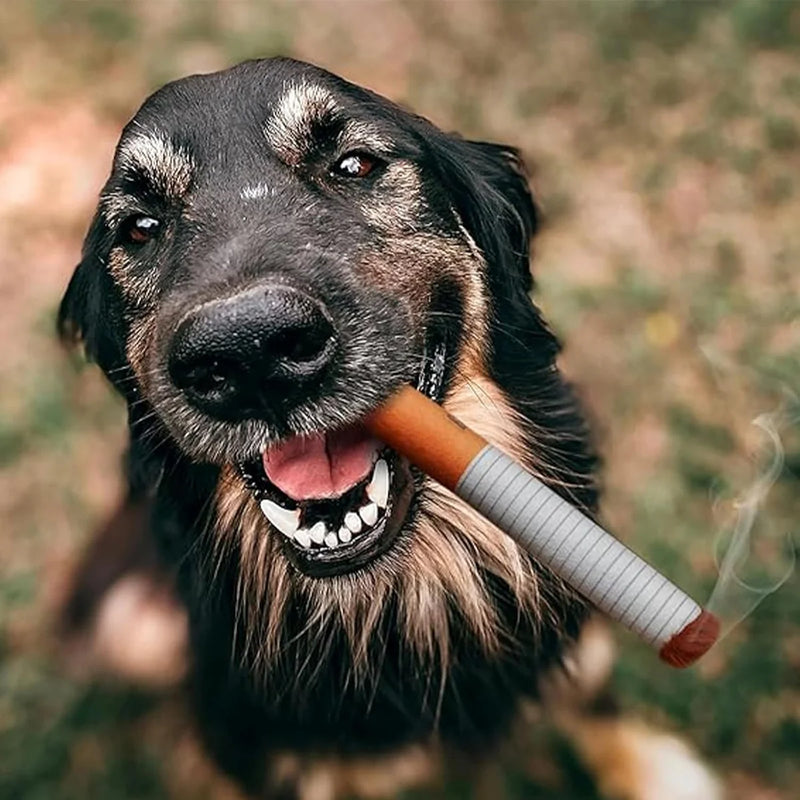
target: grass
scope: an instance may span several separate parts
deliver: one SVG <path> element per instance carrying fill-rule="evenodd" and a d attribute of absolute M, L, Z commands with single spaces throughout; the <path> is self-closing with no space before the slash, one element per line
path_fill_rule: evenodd
<path fill-rule="evenodd" d="M 0 168 L 26 165 L 33 171 L 78 136 L 86 140 L 74 162 L 65 162 L 58 185 L 77 186 L 88 171 L 101 182 L 116 132 L 146 94 L 167 79 L 254 56 L 287 53 L 316 61 L 406 103 L 448 129 L 516 144 L 527 154 L 546 217 L 535 266 L 543 308 L 568 343 L 563 364 L 585 395 L 605 460 L 605 517 L 612 529 L 699 598 L 709 597 L 715 578 L 713 544 L 734 497 L 753 480 L 759 463 L 750 420 L 787 392 L 798 392 L 800 286 L 797 178 L 800 168 L 800 3 L 751 0 L 683 3 L 660 0 L 540 3 L 308 3 L 186 0 L 124 4 L 111 0 L 33 0 L 0 8 L 0 98 L 10 90 L 17 101 L 0 106 Z M 31 184 L 19 179 L 18 202 L 0 191 L 0 274 L 18 277 L 0 286 L 0 328 L 11 321 L 0 363 L 0 797 L 64 800 L 78 797 L 191 799 L 218 795 L 176 705 L 118 686 L 69 676 L 53 651 L 52 623 L 59 579 L 115 496 L 123 412 L 91 369 L 78 370 L 52 341 L 50 319 L 92 207 L 90 195 L 58 204 L 54 195 L 27 196 Z M 659 668 L 647 648 L 623 633 L 614 682 L 624 707 L 690 739 L 725 778 L 733 798 L 790 800 L 800 779 L 800 581 L 797 575 L 765 601 L 696 669 L 678 673 Z M 530 731 L 544 761 L 508 760 L 499 782 L 509 798 L 593 798 L 590 780 L 570 746 L 547 727 Z M 796 528 L 800 444 L 793 429 L 785 431 L 786 466 L 764 513 L 779 532 L 757 543 L 754 567 L 770 574 L 787 557 L 780 545 Z M 467 798 L 470 788 L 456 775 L 438 797 Z M 58 131 L 52 148 L 30 150 L 49 125 Z M 55 127 L 72 112 L 86 127 L 73 134 Z"/>

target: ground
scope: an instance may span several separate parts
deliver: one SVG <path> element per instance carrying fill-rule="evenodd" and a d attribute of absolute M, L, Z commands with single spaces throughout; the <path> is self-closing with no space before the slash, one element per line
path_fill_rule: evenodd
<path fill-rule="evenodd" d="M 603 518 L 610 528 L 702 601 L 716 582 L 715 545 L 727 540 L 738 510 L 742 530 L 750 507 L 743 502 L 769 457 L 753 418 L 781 407 L 770 419 L 779 430 L 786 460 L 755 522 L 750 561 L 740 571 L 760 588 L 783 577 L 797 547 L 797 499 L 800 443 L 791 419 L 800 380 L 800 4 L 778 0 L 564 2 L 318 2 L 31 0 L 0 7 L 0 466 L 0 796 L 29 800 L 233 797 L 205 763 L 177 703 L 69 672 L 55 650 L 51 626 L 64 581 L 89 532 L 118 497 L 124 413 L 95 370 L 63 352 L 53 339 L 53 312 L 74 263 L 120 128 L 148 92 L 171 77 L 222 67 L 247 57 L 288 54 L 314 61 L 414 108 L 446 128 L 519 146 L 527 156 L 546 221 L 534 262 L 540 302 L 567 345 L 562 361 L 590 410 L 605 463 Z M 796 574 L 758 606 L 696 669 L 678 673 L 660 665 L 645 647 L 622 633 L 614 685 L 626 709 L 691 740 L 725 781 L 732 799 L 790 800 L 800 779 L 800 583 Z M 555 733 L 537 725 L 531 735 L 539 746 L 511 756 L 500 778 L 511 798 L 588 798 L 594 795 L 579 759 Z M 751 597 L 732 583 L 717 604 L 730 620 Z M 467 790 L 454 779 L 445 790 L 414 797 L 464 797 Z"/>

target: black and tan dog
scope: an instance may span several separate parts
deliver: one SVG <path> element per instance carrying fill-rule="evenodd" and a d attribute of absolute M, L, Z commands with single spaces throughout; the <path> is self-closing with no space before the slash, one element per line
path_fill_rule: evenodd
<path fill-rule="evenodd" d="M 130 425 L 130 502 L 104 534 L 121 538 L 142 573 L 172 576 L 188 619 L 189 682 L 199 726 L 213 758 L 255 796 L 301 796 L 312 784 L 318 796 L 392 791 L 388 776 L 426 774 L 443 753 L 486 754 L 509 730 L 525 701 L 538 697 L 543 680 L 567 660 L 588 613 L 584 601 L 475 513 L 366 434 L 358 421 L 403 382 L 414 383 L 494 443 L 515 455 L 558 491 L 589 513 L 596 509 L 595 462 L 577 402 L 556 367 L 558 344 L 530 299 L 529 241 L 536 228 L 536 213 L 519 156 L 511 149 L 452 136 L 376 95 L 307 64 L 276 58 L 174 82 L 150 97 L 124 131 L 82 255 L 60 310 L 62 334 L 80 339 L 128 404 Z M 93 583 L 86 570 L 69 607 L 74 622 L 90 614 L 92 591 L 115 585 L 122 571 L 111 568 Z M 104 610 L 100 627 L 135 642 L 136 615 Z M 158 558 L 141 554 L 155 542 Z"/>

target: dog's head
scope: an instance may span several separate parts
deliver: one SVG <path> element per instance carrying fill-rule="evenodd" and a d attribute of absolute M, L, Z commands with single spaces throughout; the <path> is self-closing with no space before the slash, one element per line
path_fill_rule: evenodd
<path fill-rule="evenodd" d="M 451 136 L 384 99 L 312 66 L 275 58 L 171 83 L 150 97 L 127 126 L 60 313 L 62 332 L 78 337 L 130 404 L 133 436 L 167 441 L 187 462 L 218 466 L 213 547 L 220 553 L 237 552 L 242 591 L 265 625 L 257 648 L 273 645 L 290 596 L 301 596 L 322 615 L 336 616 L 362 648 L 389 599 L 418 649 L 441 648 L 455 608 L 490 647 L 499 646 L 495 580 L 539 619 L 547 603 L 536 570 L 508 540 L 366 433 L 359 420 L 405 381 L 415 385 L 554 482 L 583 492 L 590 480 L 578 429 L 559 439 L 558 429 L 575 427 L 569 399 L 554 376 L 557 344 L 530 301 L 529 240 L 536 226 L 535 210 L 520 159 L 513 149 Z M 539 397 L 541 419 L 562 417 L 549 428 L 530 410 Z"/>

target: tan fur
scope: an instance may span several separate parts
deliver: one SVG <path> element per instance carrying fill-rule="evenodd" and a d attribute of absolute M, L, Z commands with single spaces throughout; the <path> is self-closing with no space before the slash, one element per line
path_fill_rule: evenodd
<path fill-rule="evenodd" d="M 488 335 L 489 321 L 488 300 L 486 294 L 486 266 L 484 258 L 477 244 L 467 230 L 455 209 L 450 209 L 458 220 L 459 229 L 469 255 L 469 268 L 460 270 L 464 295 L 464 317 L 471 322 L 465 326 L 461 360 L 467 375 L 485 373 L 487 369 L 486 343 Z"/>
<path fill-rule="evenodd" d="M 264 130 L 268 143 L 288 165 L 297 166 L 301 163 L 311 144 L 313 125 L 335 112 L 337 108 L 334 99 L 328 91 L 321 86 L 303 80 L 295 84 L 288 85 L 285 92 L 277 102 L 273 111 L 265 123 Z"/>
<path fill-rule="evenodd" d="M 116 166 L 122 170 L 142 172 L 150 181 L 167 199 L 175 201 L 183 198 L 190 188 L 196 167 L 191 154 L 159 133 L 142 132 L 132 136 L 121 143 L 116 158 Z M 118 225 L 130 212 L 130 199 L 126 193 L 115 190 L 109 190 L 100 195 L 99 210 L 111 227 Z"/>
<path fill-rule="evenodd" d="M 118 246 L 110 252 L 108 260 L 108 269 L 116 284 L 129 302 L 135 307 L 144 308 L 153 306 L 158 296 L 157 273 L 151 270 L 143 273 L 134 267 L 123 248 Z"/>
<path fill-rule="evenodd" d="M 369 283 L 385 290 L 389 290 L 406 301 L 413 318 L 413 324 L 419 330 L 424 330 L 428 323 L 426 316 L 430 303 L 430 289 L 441 278 L 448 278 L 460 287 L 463 296 L 465 325 L 458 370 L 461 377 L 486 374 L 486 344 L 488 336 L 487 303 L 482 255 L 464 230 L 464 238 L 447 238 L 419 231 L 407 231 L 400 235 L 391 235 L 386 238 L 380 251 L 365 256 L 361 265 L 361 272 Z M 398 262 L 407 265 L 407 269 L 397 270 Z M 415 354 L 421 358 L 422 352 Z"/>
<path fill-rule="evenodd" d="M 391 151 L 392 144 L 391 140 L 386 138 L 378 128 L 363 120 L 347 119 L 344 123 L 343 129 L 339 138 L 339 145 L 342 151 L 365 149 L 378 153 Z"/>
<path fill-rule="evenodd" d="M 398 791 L 430 782 L 440 770 L 440 754 L 431 749 L 413 746 L 390 755 L 370 758 L 338 759 L 321 759 L 313 762 L 302 774 L 299 781 L 299 793 L 301 800 L 333 800 L 340 797 L 357 797 L 369 800 L 395 797 Z"/>
<path fill-rule="evenodd" d="M 717 779 L 682 740 L 663 732 L 654 730 L 641 721 L 619 717 L 609 718 L 573 715 L 560 718 L 560 724 L 574 742 L 581 756 L 591 770 L 603 795 L 614 800 L 719 800 L 724 795 Z"/>
<path fill-rule="evenodd" d="M 373 225 L 378 228 L 397 232 L 414 230 L 419 224 L 421 197 L 421 182 L 417 170 L 412 164 L 399 161 L 388 164 L 380 180 L 381 191 L 372 194 L 367 202 L 360 207 L 365 218 Z"/>
<path fill-rule="evenodd" d="M 175 144 L 161 134 L 145 132 L 133 136 L 122 142 L 117 155 L 118 166 L 124 169 L 142 170 L 154 185 L 170 199 L 179 199 L 188 191 L 195 169 L 195 164 L 189 152 Z"/>
<path fill-rule="evenodd" d="M 190 154 L 158 133 L 140 133 L 122 142 L 117 155 L 117 166 L 126 171 L 141 171 L 167 200 L 176 201 L 184 197 L 191 185 L 196 166 Z M 111 250 L 108 262 L 109 271 L 125 296 L 140 308 L 155 300 L 156 287 L 154 270 L 149 279 L 141 274 L 131 275 L 131 266 L 122 247 L 116 247 Z M 115 190 L 106 192 L 100 197 L 99 208 L 110 227 L 117 227 L 131 212 L 131 203 L 127 194 Z"/>
<path fill-rule="evenodd" d="M 295 592 L 311 609 L 307 625 L 317 633 L 314 640 L 324 644 L 323 630 L 338 624 L 349 640 L 353 663 L 353 680 L 366 679 L 368 645 L 385 603 L 392 596 L 400 601 L 402 632 L 409 646 L 422 658 L 443 668 L 448 664 L 449 624 L 448 602 L 455 604 L 488 654 L 497 653 L 512 633 L 503 629 L 480 573 L 482 569 L 498 577 L 510 587 L 523 614 L 534 620 L 556 613 L 543 603 L 535 573 L 515 543 L 450 492 L 429 479 L 424 487 L 418 520 L 413 530 L 404 533 L 404 542 L 387 556 L 393 560 L 393 569 L 376 568 L 318 581 L 296 572 L 281 554 L 278 532 L 271 530 L 252 496 L 232 467 L 224 471 L 217 495 L 216 558 L 238 549 L 241 573 L 237 602 L 239 618 L 237 628 L 252 667 L 264 670 L 281 649 L 284 613 Z M 484 376 L 462 381 L 445 402 L 447 409 L 490 441 L 519 457 L 523 457 L 518 419 L 499 389 Z M 308 663 L 299 665 L 298 679 L 312 675 L 321 654 L 309 652 Z"/>
<path fill-rule="evenodd" d="M 326 88 L 321 85 L 302 80 L 294 84 L 288 85 L 264 124 L 264 133 L 269 144 L 284 161 L 291 166 L 300 166 L 313 148 L 313 127 L 333 117 L 339 110 L 333 97 Z M 357 120 L 344 120 L 338 143 L 341 153 L 361 149 L 384 153 L 391 145 L 377 129 L 366 122 Z"/>
<path fill-rule="evenodd" d="M 142 388 L 146 390 L 151 383 L 152 375 L 147 366 L 150 347 L 155 331 L 155 317 L 151 314 L 132 322 L 126 345 L 126 356 Z"/>

